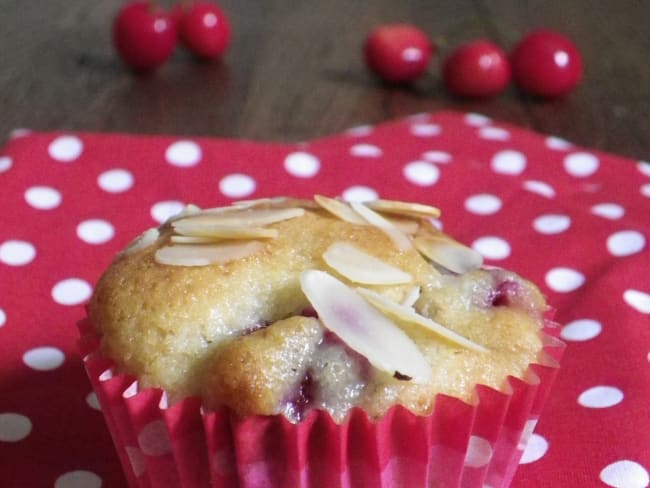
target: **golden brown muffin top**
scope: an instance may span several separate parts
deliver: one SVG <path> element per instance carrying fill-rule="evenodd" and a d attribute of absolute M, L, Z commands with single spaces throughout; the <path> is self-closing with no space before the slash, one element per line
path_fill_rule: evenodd
<path fill-rule="evenodd" d="M 137 375 L 142 386 L 164 387 L 172 401 L 191 395 L 201 395 L 208 409 L 228 405 L 241 415 L 282 413 L 295 422 L 315 407 L 325 409 L 340 421 L 352 407 L 358 406 L 377 417 L 398 402 L 417 413 L 431 412 L 436 393 L 446 393 L 471 402 L 476 383 L 502 388 L 508 375 L 522 376 L 541 350 L 540 331 L 546 304 L 534 285 L 505 270 L 482 269 L 480 256 L 436 229 L 430 219 L 438 216 L 435 207 L 380 200 L 358 205 L 318 196 L 315 201 L 281 198 L 237 203 L 230 207 L 200 210 L 192 206 L 157 229 L 150 229 L 121 253 L 100 279 L 90 302 L 90 318 L 102 338 L 102 352 L 114 360 L 119 370 Z"/>

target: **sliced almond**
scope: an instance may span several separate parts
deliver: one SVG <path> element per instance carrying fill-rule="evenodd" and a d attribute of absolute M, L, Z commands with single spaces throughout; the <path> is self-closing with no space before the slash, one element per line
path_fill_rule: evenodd
<path fill-rule="evenodd" d="M 155 228 L 150 228 L 144 232 L 130 243 L 119 255 L 129 255 L 146 248 L 156 242 L 160 235 L 159 229 Z"/>
<path fill-rule="evenodd" d="M 369 223 L 379 228 L 386 233 L 400 250 L 407 250 L 412 248 L 411 241 L 407 235 L 402 232 L 393 224 L 379 214 L 359 202 L 351 202 L 350 204 L 351 208 L 355 211 Z"/>
<path fill-rule="evenodd" d="M 331 198 L 320 195 L 315 195 L 314 199 L 321 207 L 342 220 L 353 224 L 362 225 L 367 225 L 368 222 L 352 209 L 349 204 L 336 199 Z"/>
<path fill-rule="evenodd" d="M 410 219 L 402 218 L 385 217 L 388 221 L 403 233 L 409 235 L 413 235 L 417 233 L 420 228 L 420 225 L 418 221 Z"/>
<path fill-rule="evenodd" d="M 369 302 L 383 312 L 405 322 L 419 325 L 428 329 L 451 342 L 471 350 L 478 352 L 489 352 L 486 348 L 449 329 L 429 318 L 421 315 L 416 312 L 411 308 L 392 301 L 388 299 L 384 296 L 374 291 L 362 288 L 357 288 L 358 292 Z"/>
<path fill-rule="evenodd" d="M 211 237 L 201 236 L 172 235 L 170 238 L 170 242 L 174 244 L 213 244 L 217 243 L 220 239 Z"/>
<path fill-rule="evenodd" d="M 413 239 L 413 244 L 418 251 L 427 258 L 454 273 L 462 274 L 475 269 L 480 268 L 483 262 L 483 257 L 476 251 L 440 233 L 438 236 L 427 234 L 418 235 Z"/>
<path fill-rule="evenodd" d="M 327 273 L 319 270 L 307 270 L 302 273 L 300 278 L 302 290 L 318 314 L 325 327 L 332 331 L 352 349 L 365 356 L 374 367 L 402 379 L 411 379 L 419 384 L 431 379 L 431 368 L 414 342 L 394 323 L 378 310 L 372 306 L 357 293 L 343 283 Z"/>
<path fill-rule="evenodd" d="M 272 205 L 286 201 L 288 199 L 285 197 L 275 197 L 271 198 L 262 198 L 250 200 L 241 200 L 233 202 L 232 206 L 240 208 L 252 208 L 260 206 L 265 206 Z"/>
<path fill-rule="evenodd" d="M 319 207 L 314 201 L 290 197 L 280 196 L 281 197 L 264 198 L 249 200 L 242 200 L 233 202 L 232 206 L 236 208 L 276 208 L 274 209 L 282 208 L 297 207 L 314 209 Z"/>
<path fill-rule="evenodd" d="M 174 222 L 173 225 L 176 230 L 190 224 L 194 228 L 201 226 L 207 226 L 260 227 L 302 216 L 306 211 L 301 208 L 259 209 L 245 209 L 239 210 L 235 208 L 234 211 L 214 213 L 207 211 Z"/>
<path fill-rule="evenodd" d="M 204 266 L 212 264 L 224 264 L 228 262 L 247 257 L 260 251 L 264 246 L 260 241 L 247 241 L 242 242 L 208 245 L 178 245 L 166 246 L 158 249 L 155 255 L 156 261 L 161 264 L 179 266 Z"/>
<path fill-rule="evenodd" d="M 421 288 L 418 286 L 413 286 L 406 294 L 402 300 L 401 304 L 406 307 L 413 307 L 419 298 L 421 293 Z"/>
<path fill-rule="evenodd" d="M 350 244 L 343 242 L 336 242 L 329 247 L 323 255 L 323 258 L 328 265 L 340 274 L 351 281 L 357 283 L 377 285 L 391 285 L 408 283 L 412 281 L 412 276 L 408 273 L 385 262 L 365 252 Z"/>
<path fill-rule="evenodd" d="M 213 239 L 244 239 L 267 238 L 276 238 L 279 234 L 277 229 L 260 227 L 231 226 L 223 225 L 209 225 L 204 222 L 192 222 L 196 219 L 188 219 L 178 223 L 181 225 L 174 225 L 174 229 L 178 234 L 186 236 L 209 237 Z"/>
<path fill-rule="evenodd" d="M 418 218 L 438 218 L 440 215 L 440 210 L 435 207 L 417 203 L 404 202 L 400 201 L 377 199 L 379 200 L 370 201 L 365 203 L 368 207 L 378 212 Z"/>
<path fill-rule="evenodd" d="M 196 215 L 202 212 L 202 209 L 196 205 L 192 204 L 188 204 L 178 213 L 173 215 L 166 219 L 166 220 L 163 224 L 163 226 L 173 223 L 173 222 L 184 218 L 189 216 Z"/>

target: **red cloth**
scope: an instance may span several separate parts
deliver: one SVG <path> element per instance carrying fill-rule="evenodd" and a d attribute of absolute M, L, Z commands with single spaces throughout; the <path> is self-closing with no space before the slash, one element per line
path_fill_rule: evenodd
<path fill-rule="evenodd" d="M 374 127 L 361 126 L 332 137 L 301 144 L 275 144 L 201 138 L 78 133 L 15 133 L 0 153 L 0 478 L 4 487 L 121 487 L 125 482 L 102 416 L 98 411 L 77 350 L 77 322 L 94 283 L 115 253 L 139 232 L 158 223 L 186 203 L 212 207 L 238 199 L 287 194 L 308 197 L 315 193 L 365 199 L 376 197 L 417 201 L 441 207 L 443 228 L 486 255 L 486 263 L 510 268 L 538 283 L 556 310 L 567 345 L 556 384 L 512 485 L 516 487 L 600 486 L 647 487 L 650 468 L 650 265 L 650 164 L 632 161 L 489 120 L 476 114 L 439 113 L 419 115 Z"/>

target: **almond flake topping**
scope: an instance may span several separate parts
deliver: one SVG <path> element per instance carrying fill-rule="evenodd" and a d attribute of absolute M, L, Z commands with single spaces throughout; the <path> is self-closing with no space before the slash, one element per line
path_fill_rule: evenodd
<path fill-rule="evenodd" d="M 412 308 L 415 304 L 419 298 L 421 293 L 421 288 L 418 286 L 413 286 L 406 294 L 401 303 L 403 306 Z"/>
<path fill-rule="evenodd" d="M 180 233 L 180 229 L 187 228 L 195 229 L 200 226 L 210 227 L 215 226 L 247 227 L 256 226 L 264 226 L 302 216 L 306 211 L 302 208 L 255 209 L 238 209 L 234 208 L 234 211 L 214 213 L 207 211 L 173 222 L 173 226 L 176 231 Z"/>
<path fill-rule="evenodd" d="M 415 220 L 404 218 L 399 218 L 385 217 L 388 221 L 400 231 L 405 234 L 411 236 L 417 233 L 420 228 L 419 222 Z"/>
<path fill-rule="evenodd" d="M 400 251 L 412 249 L 411 241 L 407 235 L 402 232 L 394 225 L 386 219 L 360 202 L 351 202 L 350 205 L 354 211 L 355 211 L 369 223 L 380 229 L 391 238 Z"/>
<path fill-rule="evenodd" d="M 243 239 L 266 238 L 277 238 L 278 234 L 277 229 L 258 227 L 197 224 L 189 221 L 183 223 L 183 225 L 174 226 L 174 230 L 179 234 L 183 236 L 198 237 L 207 237 L 213 240 L 224 239 Z M 196 219 L 187 219 L 191 221 Z"/>
<path fill-rule="evenodd" d="M 483 262 L 482 256 L 474 250 L 460 243 L 441 233 L 435 235 L 431 234 L 422 234 L 415 237 L 413 243 L 416 249 L 427 258 L 454 273 L 461 274 L 480 268 Z"/>
<path fill-rule="evenodd" d="M 351 348 L 366 357 L 373 366 L 398 378 L 424 384 L 431 379 L 431 368 L 414 342 L 391 320 L 352 289 L 326 272 L 315 270 L 307 270 L 302 273 L 300 279 L 302 290 L 316 311 L 324 326 L 333 332 Z"/>
<path fill-rule="evenodd" d="M 130 243 L 121 253 L 123 255 L 128 255 L 136 252 L 140 250 L 144 249 L 149 246 L 156 242 L 160 235 L 160 234 L 157 228 L 150 228 L 144 232 Z"/>
<path fill-rule="evenodd" d="M 164 222 L 163 226 L 186 217 L 200 213 L 202 210 L 197 206 L 193 204 L 187 204 L 180 212 L 175 214 L 171 216 Z"/>
<path fill-rule="evenodd" d="M 264 246 L 261 242 L 257 241 L 244 242 L 213 244 L 181 245 L 174 245 L 162 247 L 156 251 L 155 257 L 157 262 L 167 265 L 184 266 L 206 266 L 212 264 L 224 264 L 228 262 L 247 257 L 260 251 Z"/>
<path fill-rule="evenodd" d="M 323 255 L 325 262 L 333 269 L 346 278 L 353 282 L 358 283 L 376 285 L 391 285 L 408 283 L 412 281 L 412 276 L 402 270 L 390 265 L 383 261 L 365 252 L 350 244 L 342 242 L 336 242 L 329 247 Z"/>
<path fill-rule="evenodd" d="M 362 225 L 366 225 L 369 223 L 352 209 L 348 203 L 335 199 L 316 194 L 313 199 L 324 209 L 340 219 L 353 224 Z"/>
<path fill-rule="evenodd" d="M 371 290 L 359 288 L 356 290 L 369 302 L 383 312 L 405 322 L 419 325 L 432 331 L 451 342 L 471 350 L 478 352 L 489 352 L 486 348 L 449 329 L 429 318 L 419 314 L 411 308 L 392 301 L 380 294 Z"/>
<path fill-rule="evenodd" d="M 305 209 L 296 207 L 284 208 L 265 208 L 261 209 L 235 206 L 213 208 L 204 210 L 188 206 L 179 217 L 169 220 L 163 227 L 171 228 L 172 233 L 169 237 L 170 245 L 158 249 L 155 255 L 156 261 L 161 264 L 181 266 L 205 266 L 211 264 L 222 264 L 233 260 L 247 257 L 259 251 L 264 247 L 262 243 L 253 239 L 272 239 L 278 237 L 278 230 L 264 226 L 305 215 Z"/>
<path fill-rule="evenodd" d="M 280 196 L 279 197 L 263 198 L 251 200 L 241 200 L 233 202 L 232 206 L 237 209 L 254 208 L 270 208 L 277 209 L 282 208 L 297 207 L 313 209 L 320 207 L 316 203 L 310 200 L 300 199 L 292 197 Z"/>
<path fill-rule="evenodd" d="M 421 218 L 438 218 L 440 215 L 440 211 L 438 208 L 422 204 L 390 200 L 377 199 L 379 200 L 365 202 L 365 205 L 378 212 L 410 217 Z"/>

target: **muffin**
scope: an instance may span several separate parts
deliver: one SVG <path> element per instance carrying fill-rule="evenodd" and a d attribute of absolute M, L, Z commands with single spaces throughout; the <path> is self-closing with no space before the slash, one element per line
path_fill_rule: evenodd
<path fill-rule="evenodd" d="M 88 369 L 132 486 L 318 486 L 507 486 L 556 372 L 557 344 L 547 335 L 549 308 L 536 286 L 509 270 L 482 267 L 482 256 L 437 229 L 433 222 L 440 212 L 429 205 L 383 200 L 354 204 L 318 195 L 312 200 L 277 198 L 238 202 L 228 207 L 201 210 L 192 205 L 157 228 L 146 231 L 118 255 L 97 283 L 84 326 Z"/>

